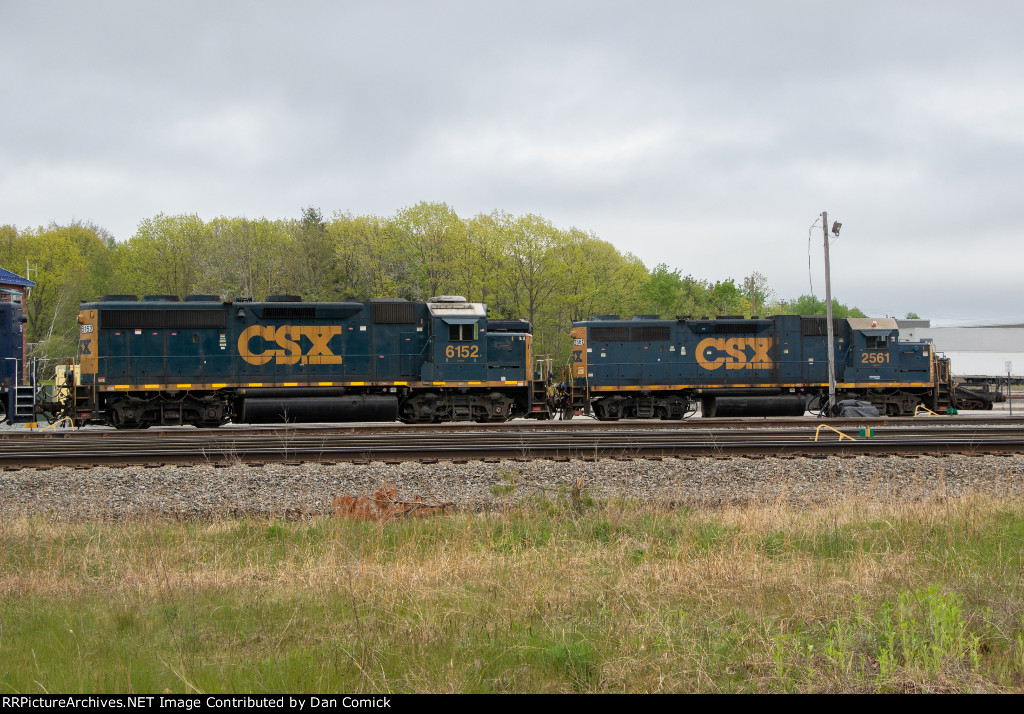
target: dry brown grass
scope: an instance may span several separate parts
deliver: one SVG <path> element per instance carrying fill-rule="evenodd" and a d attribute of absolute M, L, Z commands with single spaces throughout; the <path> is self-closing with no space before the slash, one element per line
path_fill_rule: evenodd
<path fill-rule="evenodd" d="M 455 514 L 428 519 L 321 519 L 293 522 L 224 519 L 201 524 L 150 519 L 112 523 L 59 523 L 35 516 L 0 521 L 0 590 L 7 652 L 40 644 L 30 630 L 12 636 L 10 622 L 24 602 L 56 612 L 86 614 L 103 639 L 105 627 L 142 629 L 185 664 L 192 649 L 227 662 L 316 650 L 353 688 L 422 691 L 980 691 L 1019 689 L 1024 678 L 1024 587 L 1021 570 L 1023 504 L 986 496 L 887 502 L 851 497 L 809 508 L 791 507 L 780 499 L 761 506 L 672 511 L 620 502 L 582 506 L 577 498 L 521 505 L 501 514 Z M 883 674 L 879 666 L 887 629 L 902 621 L 887 606 L 907 593 L 921 623 L 951 602 L 956 608 L 950 628 L 979 637 L 981 659 L 945 659 L 928 667 L 906 656 Z M 318 669 L 318 681 L 336 681 Z"/>

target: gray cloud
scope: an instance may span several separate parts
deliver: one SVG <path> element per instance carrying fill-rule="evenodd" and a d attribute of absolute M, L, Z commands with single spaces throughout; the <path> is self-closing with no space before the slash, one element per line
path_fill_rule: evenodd
<path fill-rule="evenodd" d="M 1024 58 L 1018 38 L 1024 8 L 1005 2 L 819 3 L 815 2 L 562 2 L 228 3 L 38 2 L 0 6 L 0 88 L 6 101 L 0 125 L 0 221 L 25 226 L 81 218 L 106 226 L 119 238 L 130 237 L 138 221 L 159 212 L 197 212 L 201 215 L 295 216 L 303 205 L 384 215 L 420 200 L 448 201 L 464 217 L 495 209 L 542 214 L 559 225 L 586 228 L 653 265 L 659 261 L 712 281 L 762 271 L 783 298 L 808 291 L 807 227 L 824 208 L 845 227 L 833 250 L 835 295 L 877 313 L 917 312 L 947 319 L 1022 319 L 1018 305 L 1020 201 L 1016 195 L 1024 169 Z M 822 293 L 820 236 L 811 243 L 816 292 Z"/>

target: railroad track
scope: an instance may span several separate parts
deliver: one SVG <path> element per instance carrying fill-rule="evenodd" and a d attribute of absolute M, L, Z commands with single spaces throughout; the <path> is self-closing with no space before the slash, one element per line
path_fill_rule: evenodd
<path fill-rule="evenodd" d="M 6 431 L 0 434 L 0 464 L 5 470 L 27 467 L 213 463 L 217 464 L 321 461 L 336 462 L 537 459 L 657 458 L 676 457 L 767 457 L 952 454 L 1024 454 L 1024 424 L 1020 419 L 1008 424 L 996 419 L 943 420 L 883 420 L 884 426 L 873 426 L 871 436 L 861 433 L 873 420 L 831 420 L 827 428 L 807 420 L 773 420 L 770 427 L 761 420 L 739 424 L 708 422 L 608 424 L 596 422 L 549 423 L 521 428 L 521 424 L 477 425 L 338 427 L 236 427 L 212 430 L 184 428 L 141 431 L 87 430 L 72 432 L 34 432 Z"/>

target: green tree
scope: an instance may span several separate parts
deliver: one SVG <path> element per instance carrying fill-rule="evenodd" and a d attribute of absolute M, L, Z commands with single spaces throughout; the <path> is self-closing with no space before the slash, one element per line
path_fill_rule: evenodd
<path fill-rule="evenodd" d="M 755 271 L 738 285 L 733 279 L 710 282 L 661 263 L 650 270 L 632 254 L 623 253 L 593 233 L 574 227 L 564 230 L 533 214 L 516 216 L 498 210 L 463 221 L 446 203 L 420 202 L 386 217 L 335 213 L 328 222 L 317 207 L 304 207 L 298 219 L 254 219 L 220 217 L 206 224 L 195 215 L 168 216 L 162 213 L 140 223 L 134 237 L 118 244 L 103 229 L 87 224 L 20 232 L 13 226 L 0 226 L 0 262 L 20 272 L 27 258 L 38 262 L 48 284 L 33 293 L 31 339 L 74 349 L 73 319 L 78 297 L 91 299 L 104 292 L 182 295 L 199 292 L 260 298 L 272 293 L 295 293 L 307 300 L 385 297 L 423 299 L 442 294 L 459 294 L 488 305 L 493 316 L 523 318 L 533 323 L 537 354 L 567 355 L 570 323 L 600 314 L 659 314 L 663 317 L 768 314 L 824 314 L 824 303 L 810 295 L 778 303 L 765 276 Z M 862 312 L 833 301 L 836 316 L 863 316 Z"/>
<path fill-rule="evenodd" d="M 286 236 L 282 266 L 282 278 L 279 286 L 285 293 L 298 295 L 307 301 L 327 301 L 339 298 L 337 255 L 332 239 L 319 209 L 314 207 L 305 207 L 300 220 L 288 222 L 285 227 Z"/>
<path fill-rule="evenodd" d="M 563 232 L 557 248 L 556 265 L 562 274 L 560 279 L 563 289 L 557 300 L 566 323 L 587 319 L 598 314 L 620 314 L 639 307 L 638 286 L 645 284 L 648 277 L 647 270 L 640 261 L 630 254 L 622 255 L 612 244 L 601 240 L 594 234 L 575 228 Z"/>
<path fill-rule="evenodd" d="M 466 258 L 460 281 L 461 289 L 468 299 L 486 303 L 490 307 L 498 308 L 497 301 L 500 295 L 499 278 L 499 261 L 502 255 L 503 221 L 498 211 L 491 214 L 480 214 L 467 221 L 466 234 Z"/>
<path fill-rule="evenodd" d="M 503 213 L 499 221 L 501 240 L 501 250 L 498 257 L 499 271 L 499 285 L 504 298 L 502 307 L 508 317 L 521 317 L 535 324 L 546 301 L 560 289 L 552 250 L 555 246 L 556 230 L 545 218 L 530 214 L 516 218 Z"/>
<path fill-rule="evenodd" d="M 679 303 L 683 288 L 683 280 L 678 269 L 670 270 L 668 264 L 660 263 L 651 272 L 648 280 L 641 290 L 641 295 L 650 312 L 665 315 L 672 314 Z"/>
<path fill-rule="evenodd" d="M 736 286 L 733 279 L 728 279 L 723 281 L 718 281 L 709 289 L 709 303 L 712 310 L 711 316 L 732 315 L 747 315 L 744 292 Z"/>
<path fill-rule="evenodd" d="M 422 299 L 454 292 L 459 283 L 458 266 L 466 260 L 466 225 L 448 204 L 421 202 L 413 206 L 400 210 L 394 219 L 403 245 L 408 251 L 412 273 L 417 285 L 417 296 Z"/>
<path fill-rule="evenodd" d="M 37 284 L 30 291 L 26 307 L 28 321 L 25 336 L 32 355 L 47 361 L 60 361 L 75 354 L 78 340 L 77 317 L 79 301 L 93 299 L 107 288 L 106 281 L 110 273 L 109 234 L 104 230 L 89 223 L 74 223 L 67 226 L 52 224 L 45 228 L 21 231 L 9 226 L 0 229 L 0 263 L 11 268 L 13 272 L 22 273 L 27 262 L 33 269 L 32 280 Z"/>
<path fill-rule="evenodd" d="M 356 216 L 338 213 L 326 227 L 336 257 L 337 281 L 340 297 L 350 297 L 364 300 L 376 297 L 409 297 L 415 292 L 407 254 L 394 221 L 374 216 Z"/>
<path fill-rule="evenodd" d="M 207 290 L 220 295 L 230 297 L 251 297 L 262 299 L 281 290 L 279 285 L 288 233 L 284 223 L 263 218 L 255 220 L 221 217 L 210 222 L 207 227 L 211 239 L 207 249 L 210 259 L 205 265 L 203 284 Z"/>
<path fill-rule="evenodd" d="M 204 222 L 195 214 L 168 216 L 162 213 L 140 222 L 134 236 L 117 248 L 120 291 L 133 294 L 161 294 L 179 296 L 203 292 L 210 275 L 210 252 L 211 234 Z"/>
<path fill-rule="evenodd" d="M 774 291 L 770 288 L 767 277 L 755 270 L 751 275 L 746 277 L 743 282 L 743 292 L 748 305 L 747 309 L 744 314 L 749 316 L 758 315 L 762 316 L 772 311 L 776 304 Z"/>
<path fill-rule="evenodd" d="M 632 311 L 640 305 L 637 295 L 638 287 L 647 281 L 647 270 L 635 256 L 621 254 L 609 243 L 600 240 L 595 235 L 576 228 L 563 231 L 556 228 L 547 260 L 552 281 L 557 287 L 556 291 L 542 303 L 537 320 L 540 326 L 536 333 L 538 337 L 538 354 L 551 354 L 557 363 L 565 363 L 571 352 L 569 329 L 574 321 L 588 319 L 597 314 L 620 314 Z"/>
<path fill-rule="evenodd" d="M 12 225 L 2 225 L 0 228 L 0 262 L 8 267 L 4 269 L 12 270 L 14 266 L 15 255 L 21 256 L 18 229 Z"/>
<path fill-rule="evenodd" d="M 784 304 L 783 308 L 785 314 L 802 315 L 825 315 L 827 311 L 825 301 L 810 295 L 802 295 L 796 299 Z M 867 317 L 862 311 L 855 307 L 849 307 L 840 303 L 833 297 L 833 318 L 856 317 Z"/>

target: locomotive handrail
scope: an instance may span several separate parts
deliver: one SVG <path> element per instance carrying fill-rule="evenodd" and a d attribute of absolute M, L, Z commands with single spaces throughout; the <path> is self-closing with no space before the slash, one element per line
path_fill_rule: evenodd
<path fill-rule="evenodd" d="M 21 374 L 19 368 L 19 359 L 12 357 L 8 357 L 4 359 L 5 362 L 10 361 L 14 361 L 13 385 L 18 385 L 22 384 Z"/>

